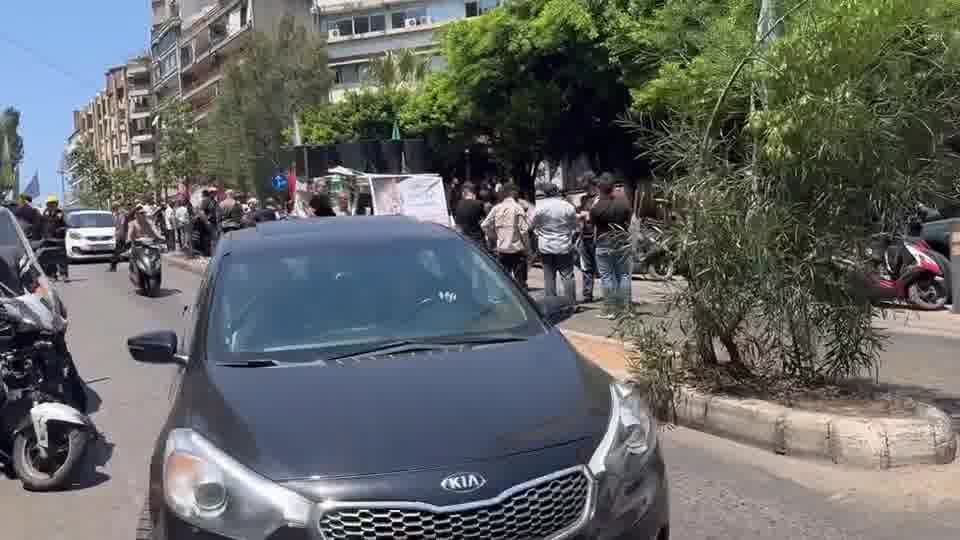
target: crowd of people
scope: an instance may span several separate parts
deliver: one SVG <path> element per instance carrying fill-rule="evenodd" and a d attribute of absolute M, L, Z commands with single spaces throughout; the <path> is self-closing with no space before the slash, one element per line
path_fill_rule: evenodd
<path fill-rule="evenodd" d="M 66 228 L 65 215 L 60 207 L 58 198 L 52 195 L 47 198 L 45 208 L 42 212 L 32 205 L 32 196 L 21 194 L 12 210 L 27 238 L 32 243 L 41 242 L 61 249 L 48 250 L 50 256 L 46 257 L 43 262 L 46 266 L 45 271 L 51 279 L 69 281 L 69 267 L 65 249 L 66 235 Z"/>
<path fill-rule="evenodd" d="M 199 204 L 195 206 L 185 197 L 178 198 L 170 203 L 162 202 L 155 206 L 136 204 L 129 208 L 116 205 L 112 208 L 115 226 L 116 247 L 108 270 L 115 271 L 117 264 L 133 239 L 144 235 L 164 243 L 169 251 L 180 249 L 188 258 L 197 254 L 208 256 L 212 253 L 217 240 L 224 232 L 250 226 L 258 222 L 277 220 L 284 215 L 273 198 L 269 198 L 262 204 L 254 197 L 240 197 L 232 190 L 226 190 L 221 201 L 216 188 L 202 190 Z"/>
<path fill-rule="evenodd" d="M 631 303 L 632 257 L 629 228 L 634 213 L 625 195 L 616 191 L 614 178 L 609 173 L 598 176 L 588 173 L 581 179 L 588 189 L 577 207 L 562 196 L 558 187 L 550 182 L 538 185 L 535 205 L 526 201 L 514 183 L 499 184 L 491 190 L 489 186 L 467 183 L 455 185 L 451 200 L 456 225 L 460 232 L 494 254 L 504 268 L 522 288 L 527 289 L 528 267 L 537 256 L 541 260 L 544 276 L 544 293 L 548 296 L 564 295 L 572 304 L 577 302 L 575 267 L 579 267 L 582 273 L 582 303 L 594 302 L 594 283 L 596 276 L 600 279 L 604 302 L 600 317 L 611 318 Z"/>

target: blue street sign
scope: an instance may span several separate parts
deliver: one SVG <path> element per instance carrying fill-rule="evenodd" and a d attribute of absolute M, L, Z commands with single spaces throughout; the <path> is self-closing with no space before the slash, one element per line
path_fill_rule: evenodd
<path fill-rule="evenodd" d="M 279 191 L 287 190 L 288 185 L 288 180 L 286 175 L 281 173 L 277 173 L 272 179 L 272 184 L 275 189 Z"/>

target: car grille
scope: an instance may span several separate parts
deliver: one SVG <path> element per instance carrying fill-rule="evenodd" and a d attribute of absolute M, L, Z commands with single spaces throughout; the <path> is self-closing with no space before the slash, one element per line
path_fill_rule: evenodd
<path fill-rule="evenodd" d="M 92 241 L 108 241 L 112 240 L 112 236 L 89 236 L 88 235 L 87 240 Z"/>
<path fill-rule="evenodd" d="M 578 470 L 530 485 L 504 498 L 465 511 L 454 507 L 452 511 L 432 511 L 399 504 L 392 508 L 389 503 L 379 504 L 375 507 L 337 508 L 326 512 L 319 519 L 320 532 L 325 540 L 423 539 L 438 540 L 480 539 L 487 540 L 524 540 L 547 539 L 571 528 L 584 516 L 590 503 L 590 481 L 583 471 Z"/>

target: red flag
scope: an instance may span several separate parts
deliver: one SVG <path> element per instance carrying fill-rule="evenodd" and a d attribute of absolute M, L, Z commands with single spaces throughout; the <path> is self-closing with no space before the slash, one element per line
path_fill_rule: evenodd
<path fill-rule="evenodd" d="M 288 174 L 288 186 L 290 197 L 292 200 L 296 191 L 296 187 L 297 179 L 295 169 L 291 168 Z"/>

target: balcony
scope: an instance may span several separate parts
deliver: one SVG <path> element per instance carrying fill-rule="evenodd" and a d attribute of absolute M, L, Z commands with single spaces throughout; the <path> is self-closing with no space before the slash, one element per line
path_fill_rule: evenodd
<path fill-rule="evenodd" d="M 439 20 L 427 14 L 421 9 L 410 10 L 410 17 L 403 17 L 403 14 L 392 14 L 379 13 L 351 16 L 331 17 L 325 21 L 327 44 L 326 48 L 331 60 L 336 61 L 364 58 L 379 55 L 388 50 L 404 49 L 419 50 L 436 47 L 439 41 L 435 34 L 436 30 L 449 23 L 450 19 Z M 393 15 L 400 15 L 399 20 L 393 20 Z"/>
<path fill-rule="evenodd" d="M 152 131 L 148 130 L 140 130 L 133 132 L 131 140 L 131 144 L 139 144 L 148 143 L 153 141 L 154 135 Z"/>

